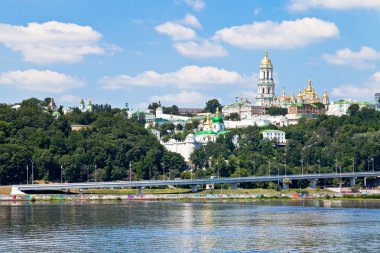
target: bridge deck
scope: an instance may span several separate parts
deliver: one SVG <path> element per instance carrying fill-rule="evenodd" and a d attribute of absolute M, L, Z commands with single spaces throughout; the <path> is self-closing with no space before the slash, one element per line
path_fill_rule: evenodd
<path fill-rule="evenodd" d="M 113 188 L 144 187 L 165 186 L 169 185 L 180 186 L 196 185 L 215 184 L 234 184 L 252 182 L 258 182 L 281 181 L 286 178 L 293 180 L 311 180 L 331 178 L 352 178 L 375 177 L 380 176 L 380 171 L 376 171 L 372 172 L 343 173 L 339 174 L 334 173 L 318 174 L 310 174 L 288 175 L 278 175 L 250 177 L 219 178 L 197 179 L 161 180 L 124 181 L 104 182 L 71 183 L 55 184 L 12 185 L 22 191 L 56 190 L 77 189 Z"/>

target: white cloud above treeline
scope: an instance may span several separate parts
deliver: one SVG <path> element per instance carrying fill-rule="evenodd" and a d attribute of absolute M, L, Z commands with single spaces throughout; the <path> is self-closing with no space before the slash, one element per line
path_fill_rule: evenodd
<path fill-rule="evenodd" d="M 374 100 L 374 95 L 375 93 L 380 91 L 380 71 L 376 72 L 369 78 L 361 84 L 349 84 L 341 85 L 337 87 L 332 89 L 332 95 L 339 98 L 346 99 L 348 98 L 360 101 L 368 101 L 373 102 Z"/>
<path fill-rule="evenodd" d="M 192 29 L 176 23 L 174 22 L 169 21 L 155 27 L 155 30 L 160 33 L 163 34 L 170 36 L 172 40 L 188 40 L 193 39 L 196 35 L 195 31 Z"/>
<path fill-rule="evenodd" d="M 56 93 L 61 93 L 69 89 L 81 87 L 85 86 L 84 82 L 74 77 L 61 73 L 48 70 L 42 70 L 29 69 L 31 70 L 19 71 L 13 71 L 2 73 L 0 75 L 0 85 L 7 85 L 15 87 L 20 90 L 28 90 L 41 92 Z"/>
<path fill-rule="evenodd" d="M 194 91 L 189 91 L 183 90 L 178 93 L 170 94 L 169 94 L 158 96 L 154 96 L 150 97 L 150 101 L 153 102 L 160 101 L 161 103 L 170 104 L 175 104 L 179 106 L 191 106 L 198 105 L 207 101 L 208 97 L 198 92 Z"/>
<path fill-rule="evenodd" d="M 294 11 L 305 11 L 314 8 L 320 8 L 340 10 L 345 10 L 358 8 L 375 9 L 380 10 L 380 0 L 292 0 L 288 6 L 289 10 Z"/>
<path fill-rule="evenodd" d="M 170 72 L 161 74 L 154 71 L 146 71 L 133 77 L 128 75 L 119 75 L 111 77 L 104 77 L 99 81 L 104 89 L 112 90 L 116 90 L 134 86 L 168 86 L 186 89 L 206 89 L 205 85 L 217 86 L 237 83 L 242 81 L 242 78 L 239 73 L 210 66 L 203 67 L 195 65 L 189 65 L 191 66 L 186 66 L 174 72 Z"/>
<path fill-rule="evenodd" d="M 372 48 L 363 46 L 357 53 L 348 48 L 340 49 L 334 54 L 326 54 L 322 55 L 322 59 L 327 62 L 331 64 L 338 65 L 347 65 L 352 66 L 358 69 L 363 69 L 376 67 L 375 66 L 374 62 L 380 60 L 380 52 Z"/>
<path fill-rule="evenodd" d="M 280 23 L 271 21 L 259 22 L 237 26 L 233 26 L 216 31 L 214 38 L 238 47 L 251 49 L 260 48 L 293 48 L 305 46 L 325 39 L 337 37 L 339 33 L 338 27 L 332 22 L 325 21 L 317 18 L 307 18 L 299 19 L 292 21 L 284 21 Z"/>
<path fill-rule="evenodd" d="M 203 38 L 197 36 L 195 31 L 191 27 L 200 29 L 202 26 L 199 21 L 195 16 L 191 14 L 187 14 L 184 19 L 175 22 L 173 21 L 168 21 L 162 24 L 155 27 L 155 30 L 160 33 L 170 36 L 173 41 L 173 46 L 178 53 L 186 57 L 195 58 L 205 58 L 218 57 L 228 55 L 228 53 L 220 43 Z"/>
<path fill-rule="evenodd" d="M 42 23 L 30 23 L 26 26 L 17 26 L 6 24 L 0 24 L 0 42 L 6 47 L 14 51 L 21 52 L 25 61 L 42 64 L 61 62 L 77 62 L 83 59 L 84 56 L 94 54 L 98 55 L 105 53 L 105 49 L 101 47 L 98 43 L 102 36 L 99 32 L 95 31 L 92 27 L 79 25 L 70 23 L 64 23 L 53 21 Z"/>

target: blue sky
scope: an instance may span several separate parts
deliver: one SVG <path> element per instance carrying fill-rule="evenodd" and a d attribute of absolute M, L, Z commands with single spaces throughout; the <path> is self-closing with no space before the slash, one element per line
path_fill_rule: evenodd
<path fill-rule="evenodd" d="M 236 97 L 245 97 L 254 102 L 259 63 L 267 50 L 274 66 L 277 95 L 281 94 L 283 87 L 289 93 L 304 88 L 309 78 L 320 96 L 326 88 L 332 99 L 351 98 L 357 100 L 373 101 L 373 94 L 380 91 L 380 0 L 315 0 L 263 1 L 243 0 L 237 1 L 209 0 L 111 1 L 107 0 L 87 1 L 35 1 L 1 0 L 0 31 L 0 102 L 13 103 L 31 97 L 43 98 L 53 96 L 59 104 L 67 106 L 77 105 L 80 98 L 93 99 L 94 103 L 107 103 L 121 108 L 127 101 L 131 107 L 146 107 L 149 103 L 159 100 L 164 105 L 176 104 L 181 107 L 203 107 L 208 99 L 217 98 L 224 104 L 233 102 Z"/>

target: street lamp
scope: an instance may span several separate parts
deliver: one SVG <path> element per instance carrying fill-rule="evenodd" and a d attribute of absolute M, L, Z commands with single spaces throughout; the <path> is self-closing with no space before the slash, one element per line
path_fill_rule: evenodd
<path fill-rule="evenodd" d="M 301 174 L 303 175 L 304 166 L 303 162 L 305 161 L 302 159 L 300 160 L 302 168 L 302 173 Z"/>
<path fill-rule="evenodd" d="M 27 185 L 29 184 L 28 180 L 29 182 L 28 177 L 28 165 L 26 166 L 27 174 L 27 181 L 26 179 Z"/>
<path fill-rule="evenodd" d="M 372 172 L 374 172 L 374 158 L 371 158 L 372 162 Z"/>
<path fill-rule="evenodd" d="M 94 167 L 95 181 L 96 184 L 97 182 L 97 166 L 95 163 Z"/>
<path fill-rule="evenodd" d="M 321 172 L 321 166 L 320 162 L 321 162 L 319 158 L 317 161 L 319 165 L 319 175 L 321 174 L 320 170 Z"/>
<path fill-rule="evenodd" d="M 255 160 L 252 161 L 253 166 L 254 176 L 256 176 L 256 171 L 255 164 Z"/>
<path fill-rule="evenodd" d="M 32 170 L 31 177 L 32 181 L 31 184 L 33 184 L 34 178 L 34 171 L 33 173 L 34 169 L 34 163 L 32 159 L 28 159 L 31 161 L 32 165 Z"/>
<path fill-rule="evenodd" d="M 61 185 L 62 185 L 63 171 L 63 166 L 61 164 Z"/>
<path fill-rule="evenodd" d="M 337 159 L 335 157 L 334 162 L 335 160 L 336 173 L 337 174 L 338 174 L 338 170 Z"/>
<path fill-rule="evenodd" d="M 268 171 L 268 175 L 270 178 L 270 161 L 269 159 L 268 164 L 269 164 Z"/>
<path fill-rule="evenodd" d="M 355 158 L 354 156 L 351 160 L 353 161 L 353 165 L 352 172 L 354 175 L 355 171 L 354 173 L 355 169 L 354 171 L 355 167 Z"/>
<path fill-rule="evenodd" d="M 285 165 L 285 177 L 287 174 L 287 161 L 285 160 L 283 161 Z"/>

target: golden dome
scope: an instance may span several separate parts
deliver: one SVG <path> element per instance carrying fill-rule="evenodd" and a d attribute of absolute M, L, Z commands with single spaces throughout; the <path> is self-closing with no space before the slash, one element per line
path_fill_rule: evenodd
<path fill-rule="evenodd" d="M 328 99 L 329 97 L 327 93 L 327 90 L 325 90 L 323 95 L 323 99 Z"/>
<path fill-rule="evenodd" d="M 268 52 L 266 51 L 264 55 L 264 58 L 261 60 L 260 65 L 272 65 L 272 63 L 268 56 Z"/>
<path fill-rule="evenodd" d="M 305 89 L 305 93 L 308 94 L 312 94 L 313 93 L 313 89 L 311 85 L 311 81 L 309 78 L 308 83 L 307 89 L 306 87 Z"/>
<path fill-rule="evenodd" d="M 298 97 L 300 99 L 304 98 L 303 97 L 301 90 L 299 90 Z"/>

